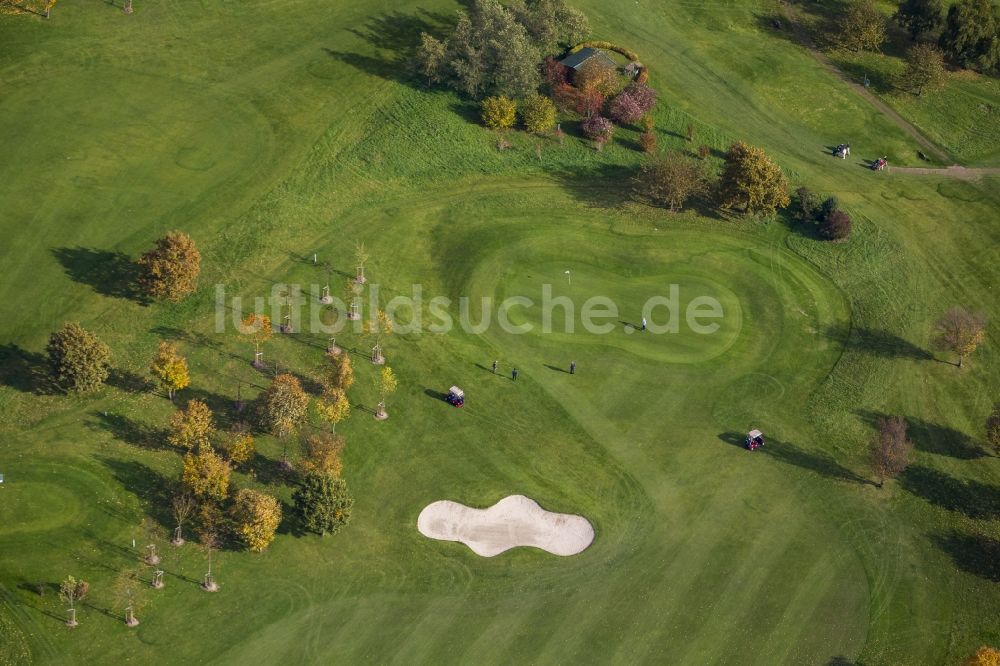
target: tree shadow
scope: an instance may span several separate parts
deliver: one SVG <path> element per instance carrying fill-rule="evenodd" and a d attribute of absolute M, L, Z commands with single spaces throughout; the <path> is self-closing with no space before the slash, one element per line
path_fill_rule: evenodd
<path fill-rule="evenodd" d="M 47 592 L 58 592 L 59 584 L 45 581 L 23 581 L 17 585 L 17 588 L 34 594 L 40 598 L 44 598 Z"/>
<path fill-rule="evenodd" d="M 425 32 L 440 39 L 445 38 L 454 22 L 454 17 L 421 9 L 412 14 L 395 11 L 386 12 L 372 18 L 362 27 L 348 29 L 352 33 L 361 38 L 380 51 L 389 51 L 388 55 L 368 55 L 339 51 L 328 48 L 323 49 L 328 55 L 369 74 L 411 85 L 418 85 L 420 81 L 411 63 L 420 41 L 420 33 Z"/>
<path fill-rule="evenodd" d="M 286 485 L 295 479 L 295 472 L 281 464 L 281 460 L 269 458 L 258 452 L 254 456 L 247 464 L 245 470 L 261 483 L 268 485 Z"/>
<path fill-rule="evenodd" d="M 121 415 L 107 412 L 95 411 L 90 414 L 97 420 L 88 422 L 88 427 L 95 427 L 110 433 L 116 439 L 137 446 L 153 450 L 170 450 L 174 449 L 167 442 L 167 434 L 165 430 L 142 423 Z"/>
<path fill-rule="evenodd" d="M 965 460 L 977 459 L 988 455 L 973 439 L 964 433 L 948 426 L 933 423 L 923 420 L 911 418 L 907 418 L 908 430 L 908 436 L 913 442 L 916 449 L 925 452 Z M 871 428 L 876 428 L 879 419 L 889 415 L 863 410 L 855 413 Z"/>
<path fill-rule="evenodd" d="M 939 534 L 931 537 L 936 546 L 949 555 L 956 566 L 961 570 L 994 582 L 1000 582 L 1000 543 L 994 539 L 983 535 L 964 534 L 957 532 L 946 534 Z"/>
<path fill-rule="evenodd" d="M 152 518 L 164 529 L 172 529 L 174 525 L 171 507 L 171 498 L 176 485 L 155 470 L 142 463 L 132 460 L 122 460 L 106 456 L 97 456 L 97 459 L 109 469 L 116 480 L 127 490 L 139 498 L 144 508 L 144 512 Z"/>
<path fill-rule="evenodd" d="M 903 489 L 939 507 L 963 514 L 973 519 L 992 519 L 1000 517 L 1000 488 L 971 480 L 960 480 L 936 470 L 922 466 L 910 466 L 898 479 Z"/>
<path fill-rule="evenodd" d="M 826 337 L 844 344 L 845 348 L 873 355 L 891 359 L 932 360 L 936 358 L 927 350 L 906 340 L 891 332 L 861 327 L 854 327 L 839 324 L 827 328 Z"/>
<path fill-rule="evenodd" d="M 153 334 L 168 340 L 181 341 L 200 347 L 216 350 L 222 346 L 221 342 L 201 333 L 183 330 L 175 327 L 165 326 L 157 326 L 148 331 Z M 230 355 L 234 358 L 240 358 L 233 355 Z"/>
<path fill-rule="evenodd" d="M 617 208 L 633 200 L 632 187 L 633 167 L 611 164 L 602 164 L 583 170 L 566 171 L 556 174 L 557 180 L 562 187 L 579 201 L 592 208 Z"/>
<path fill-rule="evenodd" d="M 570 374 L 567 368 L 565 368 L 549 364 L 545 364 L 545 367 L 551 370 L 562 373 L 566 374 Z"/>
<path fill-rule="evenodd" d="M 0 383 L 22 392 L 37 394 L 52 394 L 56 392 L 55 388 L 49 378 L 47 357 L 40 353 L 28 351 L 14 344 L 0 345 Z"/>
<path fill-rule="evenodd" d="M 152 391 L 155 387 L 151 380 L 130 371 L 118 368 L 112 368 L 106 381 L 107 384 L 124 392 L 133 393 L 140 393 Z"/>
<path fill-rule="evenodd" d="M 142 305 L 147 305 L 149 301 L 138 288 L 139 266 L 127 255 L 120 252 L 79 247 L 73 248 L 57 248 L 50 251 L 63 267 L 67 276 L 75 282 L 88 285 L 98 293 L 107 296 L 131 300 Z"/>
<path fill-rule="evenodd" d="M 753 453 L 762 453 L 783 463 L 816 473 L 827 478 L 861 484 L 876 485 L 873 481 L 863 477 L 834 460 L 831 456 L 802 449 L 793 444 L 768 437 L 765 445 Z M 729 432 L 718 435 L 719 440 L 728 444 L 744 448 L 745 436 L 739 433 Z"/>

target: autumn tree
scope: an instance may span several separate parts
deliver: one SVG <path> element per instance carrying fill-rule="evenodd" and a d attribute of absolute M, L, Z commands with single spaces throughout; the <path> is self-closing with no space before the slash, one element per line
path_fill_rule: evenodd
<path fill-rule="evenodd" d="M 177 410 L 171 417 L 169 427 L 168 442 L 173 446 L 190 451 L 208 447 L 211 438 L 215 431 L 214 419 L 211 409 L 202 401 L 198 399 L 193 399 L 188 401 L 185 408 Z"/>
<path fill-rule="evenodd" d="M 596 90 L 578 90 L 574 88 L 571 97 L 571 99 L 575 112 L 586 119 L 600 115 L 604 107 L 605 101 L 605 95 Z"/>
<path fill-rule="evenodd" d="M 355 381 L 352 361 L 347 354 L 338 354 L 340 355 L 327 354 L 326 357 L 328 364 L 324 373 L 324 382 L 325 386 L 346 391 L 352 387 Z"/>
<path fill-rule="evenodd" d="M 214 502 L 208 501 L 201 506 L 198 528 L 198 538 L 207 560 L 207 572 L 204 576 L 201 586 L 206 592 L 216 592 L 219 588 L 215 580 L 212 567 L 214 551 L 220 547 L 222 531 L 224 526 L 224 516 L 218 506 Z"/>
<path fill-rule="evenodd" d="M 275 377 L 271 384 L 261 395 L 258 400 L 258 413 L 260 417 L 262 426 L 273 434 L 281 438 L 296 431 L 306 418 L 309 404 L 309 396 L 302 388 L 298 379 L 293 375 L 285 373 Z"/>
<path fill-rule="evenodd" d="M 347 418 L 350 414 L 351 407 L 345 391 L 339 388 L 330 386 L 325 388 L 321 399 L 317 401 L 317 410 L 322 419 L 331 424 L 331 432 L 335 432 L 336 425 Z"/>
<path fill-rule="evenodd" d="M 171 501 L 171 511 L 176 525 L 171 543 L 176 546 L 182 546 L 185 542 L 183 536 L 183 525 L 190 519 L 197 508 L 197 503 L 194 497 L 188 492 L 178 492 L 173 497 Z"/>
<path fill-rule="evenodd" d="M 847 212 L 840 209 L 836 209 L 825 215 L 820 223 L 819 230 L 822 236 L 828 240 L 837 241 L 844 241 L 848 239 L 852 231 L 853 225 L 851 217 Z"/>
<path fill-rule="evenodd" d="M 393 370 L 389 367 L 383 367 L 379 374 L 376 387 L 380 398 L 377 408 L 376 416 L 382 419 L 387 418 L 386 405 L 386 399 L 398 389 L 398 381 Z"/>
<path fill-rule="evenodd" d="M 921 97 L 925 91 L 938 89 L 944 86 L 947 78 L 943 52 L 935 46 L 924 43 L 920 43 L 911 47 L 907 52 L 906 60 L 907 64 L 906 68 L 898 79 L 899 87 L 910 91 Z"/>
<path fill-rule="evenodd" d="M 187 453 L 183 458 L 182 483 L 185 489 L 199 499 L 221 502 L 227 498 L 229 492 L 231 469 L 228 463 L 224 460 L 209 446 L 203 446 L 195 453 Z"/>
<path fill-rule="evenodd" d="M 585 119 L 581 124 L 581 129 L 587 137 L 595 141 L 606 142 L 612 138 L 615 128 L 614 124 L 609 120 L 599 115 L 594 115 Z"/>
<path fill-rule="evenodd" d="M 609 114 L 612 119 L 620 125 L 629 125 L 637 122 L 643 118 L 644 112 L 634 98 L 625 90 L 620 93 L 612 99 L 609 105 Z"/>
<path fill-rule="evenodd" d="M 277 529 L 280 524 L 282 516 L 281 504 L 275 497 L 249 488 L 242 488 L 235 494 L 232 515 L 236 532 L 246 544 L 249 550 L 253 552 L 261 552 L 273 541 Z"/>
<path fill-rule="evenodd" d="M 885 41 L 887 37 L 887 17 L 878 9 L 873 0 L 851 0 L 842 14 L 837 27 L 837 39 L 840 45 L 851 50 L 858 51 L 862 50 L 877 51 Z"/>
<path fill-rule="evenodd" d="M 878 479 L 878 487 L 882 488 L 886 478 L 895 478 L 905 470 L 909 463 L 909 459 L 913 444 L 907 437 L 907 423 L 903 417 L 893 416 L 891 417 L 879 417 L 877 424 L 877 432 L 870 444 L 871 463 L 873 472 Z"/>
<path fill-rule="evenodd" d="M 619 77 L 615 67 L 599 58 L 589 58 L 577 69 L 574 78 L 574 86 L 581 91 L 595 91 L 606 97 L 617 94 L 620 84 Z"/>
<path fill-rule="evenodd" d="M 900 26 L 907 30 L 914 41 L 921 36 L 934 30 L 941 25 L 943 9 L 941 0 L 903 0 L 893 17 Z"/>
<path fill-rule="evenodd" d="M 306 438 L 304 443 L 305 453 L 301 466 L 304 474 L 323 474 L 339 478 L 342 470 L 342 454 L 345 444 L 344 438 L 331 434 L 320 432 L 312 434 Z"/>
<path fill-rule="evenodd" d="M 485 98 L 481 105 L 481 117 L 485 126 L 492 129 L 509 129 L 515 124 L 517 107 L 516 103 L 512 100 L 503 96 L 494 96 Z"/>
<path fill-rule="evenodd" d="M 982 646 L 975 653 L 971 655 L 962 662 L 962 666 L 1000 666 L 1000 650 L 986 646 Z"/>
<path fill-rule="evenodd" d="M 186 388 L 190 382 L 187 360 L 178 353 L 176 345 L 165 341 L 160 343 L 157 353 L 152 362 L 150 372 L 167 394 L 169 399 L 173 399 L 175 391 Z"/>
<path fill-rule="evenodd" d="M 195 291 L 197 280 L 200 270 L 201 256 L 192 238 L 183 232 L 171 232 L 155 242 L 154 248 L 144 254 L 137 262 L 141 270 L 140 285 L 148 296 L 155 299 L 162 298 L 175 302 Z"/>
<path fill-rule="evenodd" d="M 772 215 L 776 209 L 789 205 L 788 183 L 780 168 L 768 158 L 762 149 L 741 142 L 733 143 L 728 152 L 720 181 L 720 205 L 726 209 L 739 209 L 748 214 Z"/>
<path fill-rule="evenodd" d="M 569 68 L 551 56 L 546 56 L 543 62 L 542 69 L 542 76 L 545 88 L 553 97 L 556 89 L 569 84 Z"/>
<path fill-rule="evenodd" d="M 254 436 L 246 425 L 238 422 L 230 431 L 226 433 L 223 439 L 223 447 L 228 461 L 234 468 L 238 468 L 253 459 L 256 452 Z"/>
<path fill-rule="evenodd" d="M 521 121 L 527 131 L 537 133 L 549 132 L 555 124 L 556 116 L 556 108 L 551 99 L 541 95 L 535 94 L 528 97 L 521 103 L 520 110 Z"/>
<path fill-rule="evenodd" d="M 657 92 L 652 88 L 645 84 L 636 82 L 631 82 L 623 91 L 639 108 L 643 115 L 648 115 L 655 105 L 657 97 Z"/>
<path fill-rule="evenodd" d="M 110 349 L 92 333 L 82 327 L 78 322 L 66 322 L 61 329 L 51 334 L 47 347 L 48 361 L 51 376 L 56 385 L 66 391 L 77 393 L 91 392 L 99 389 L 109 376 L 111 357 Z"/>
<path fill-rule="evenodd" d="M 67 612 L 68 612 L 67 626 L 74 627 L 78 625 L 76 617 L 76 604 L 81 601 L 88 595 L 90 587 L 86 581 L 77 579 L 70 575 L 60 583 L 59 590 L 59 595 L 60 601 L 68 606 Z"/>
<path fill-rule="evenodd" d="M 950 6 L 947 14 L 939 41 L 939 45 L 950 58 L 963 67 L 984 72 L 996 71 L 1000 66 L 1000 6 L 990 0 L 961 0 Z"/>
<path fill-rule="evenodd" d="M 439 83 L 442 78 L 446 54 L 446 44 L 423 31 L 420 35 L 420 44 L 417 49 L 414 60 L 417 72 L 425 78 L 428 86 Z"/>
<path fill-rule="evenodd" d="M 984 315 L 977 313 L 971 313 L 961 307 L 956 306 L 949 309 L 936 323 L 934 329 L 934 344 L 937 349 L 953 353 L 958 356 L 957 367 L 962 368 L 965 357 L 973 353 L 985 339 L 985 329 L 986 321 Z"/>
<path fill-rule="evenodd" d="M 306 529 L 323 535 L 336 533 L 349 522 L 354 501 L 349 493 L 346 481 L 323 474 L 307 474 L 293 494 L 293 501 L 296 512 L 300 515 L 303 525 Z"/>
<path fill-rule="evenodd" d="M 634 182 L 634 190 L 639 197 L 654 205 L 667 207 L 671 212 L 678 211 L 691 197 L 707 195 L 709 189 L 709 178 L 704 162 L 692 159 L 675 151 L 669 151 L 661 156 L 652 159 L 643 164 Z"/>
<path fill-rule="evenodd" d="M 262 356 L 261 347 L 273 334 L 272 322 L 269 316 L 265 314 L 249 313 L 241 322 L 238 332 L 240 335 L 249 340 L 255 345 L 255 350 L 254 365 L 259 367 L 262 363 Z"/>

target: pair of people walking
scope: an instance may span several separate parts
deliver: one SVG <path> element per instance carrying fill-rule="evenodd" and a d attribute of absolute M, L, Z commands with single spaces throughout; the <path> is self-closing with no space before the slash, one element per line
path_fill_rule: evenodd
<path fill-rule="evenodd" d="M 519 373 L 515 366 L 511 371 L 511 377 L 512 381 L 516 381 Z M 498 365 L 498 360 L 493 360 L 492 365 L 492 373 L 495 374 L 497 373 Z"/>

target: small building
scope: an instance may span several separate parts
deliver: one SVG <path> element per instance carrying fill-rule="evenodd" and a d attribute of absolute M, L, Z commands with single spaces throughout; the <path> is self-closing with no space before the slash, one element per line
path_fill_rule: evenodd
<path fill-rule="evenodd" d="M 603 67 L 617 69 L 617 64 L 606 52 L 600 49 L 589 47 L 585 47 L 561 60 L 560 63 L 570 69 L 577 71 L 587 62 L 593 60 Z"/>

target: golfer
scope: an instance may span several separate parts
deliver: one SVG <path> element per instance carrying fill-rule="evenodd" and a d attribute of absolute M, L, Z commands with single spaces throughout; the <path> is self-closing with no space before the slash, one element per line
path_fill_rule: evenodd
<path fill-rule="evenodd" d="M 496 374 L 498 365 L 498 361 L 495 359 L 492 363 L 492 370 L 493 374 Z"/>
<path fill-rule="evenodd" d="M 570 375 L 575 374 L 576 365 L 575 361 L 574 361 L 570 363 L 569 367 L 569 371 Z"/>
<path fill-rule="evenodd" d="M 516 381 L 516 380 L 518 376 L 518 371 L 515 366 L 512 370 L 511 375 L 512 381 Z"/>
<path fill-rule="evenodd" d="M 645 317 L 644 316 L 641 320 L 641 330 L 646 332 L 647 328 L 647 321 Z"/>

